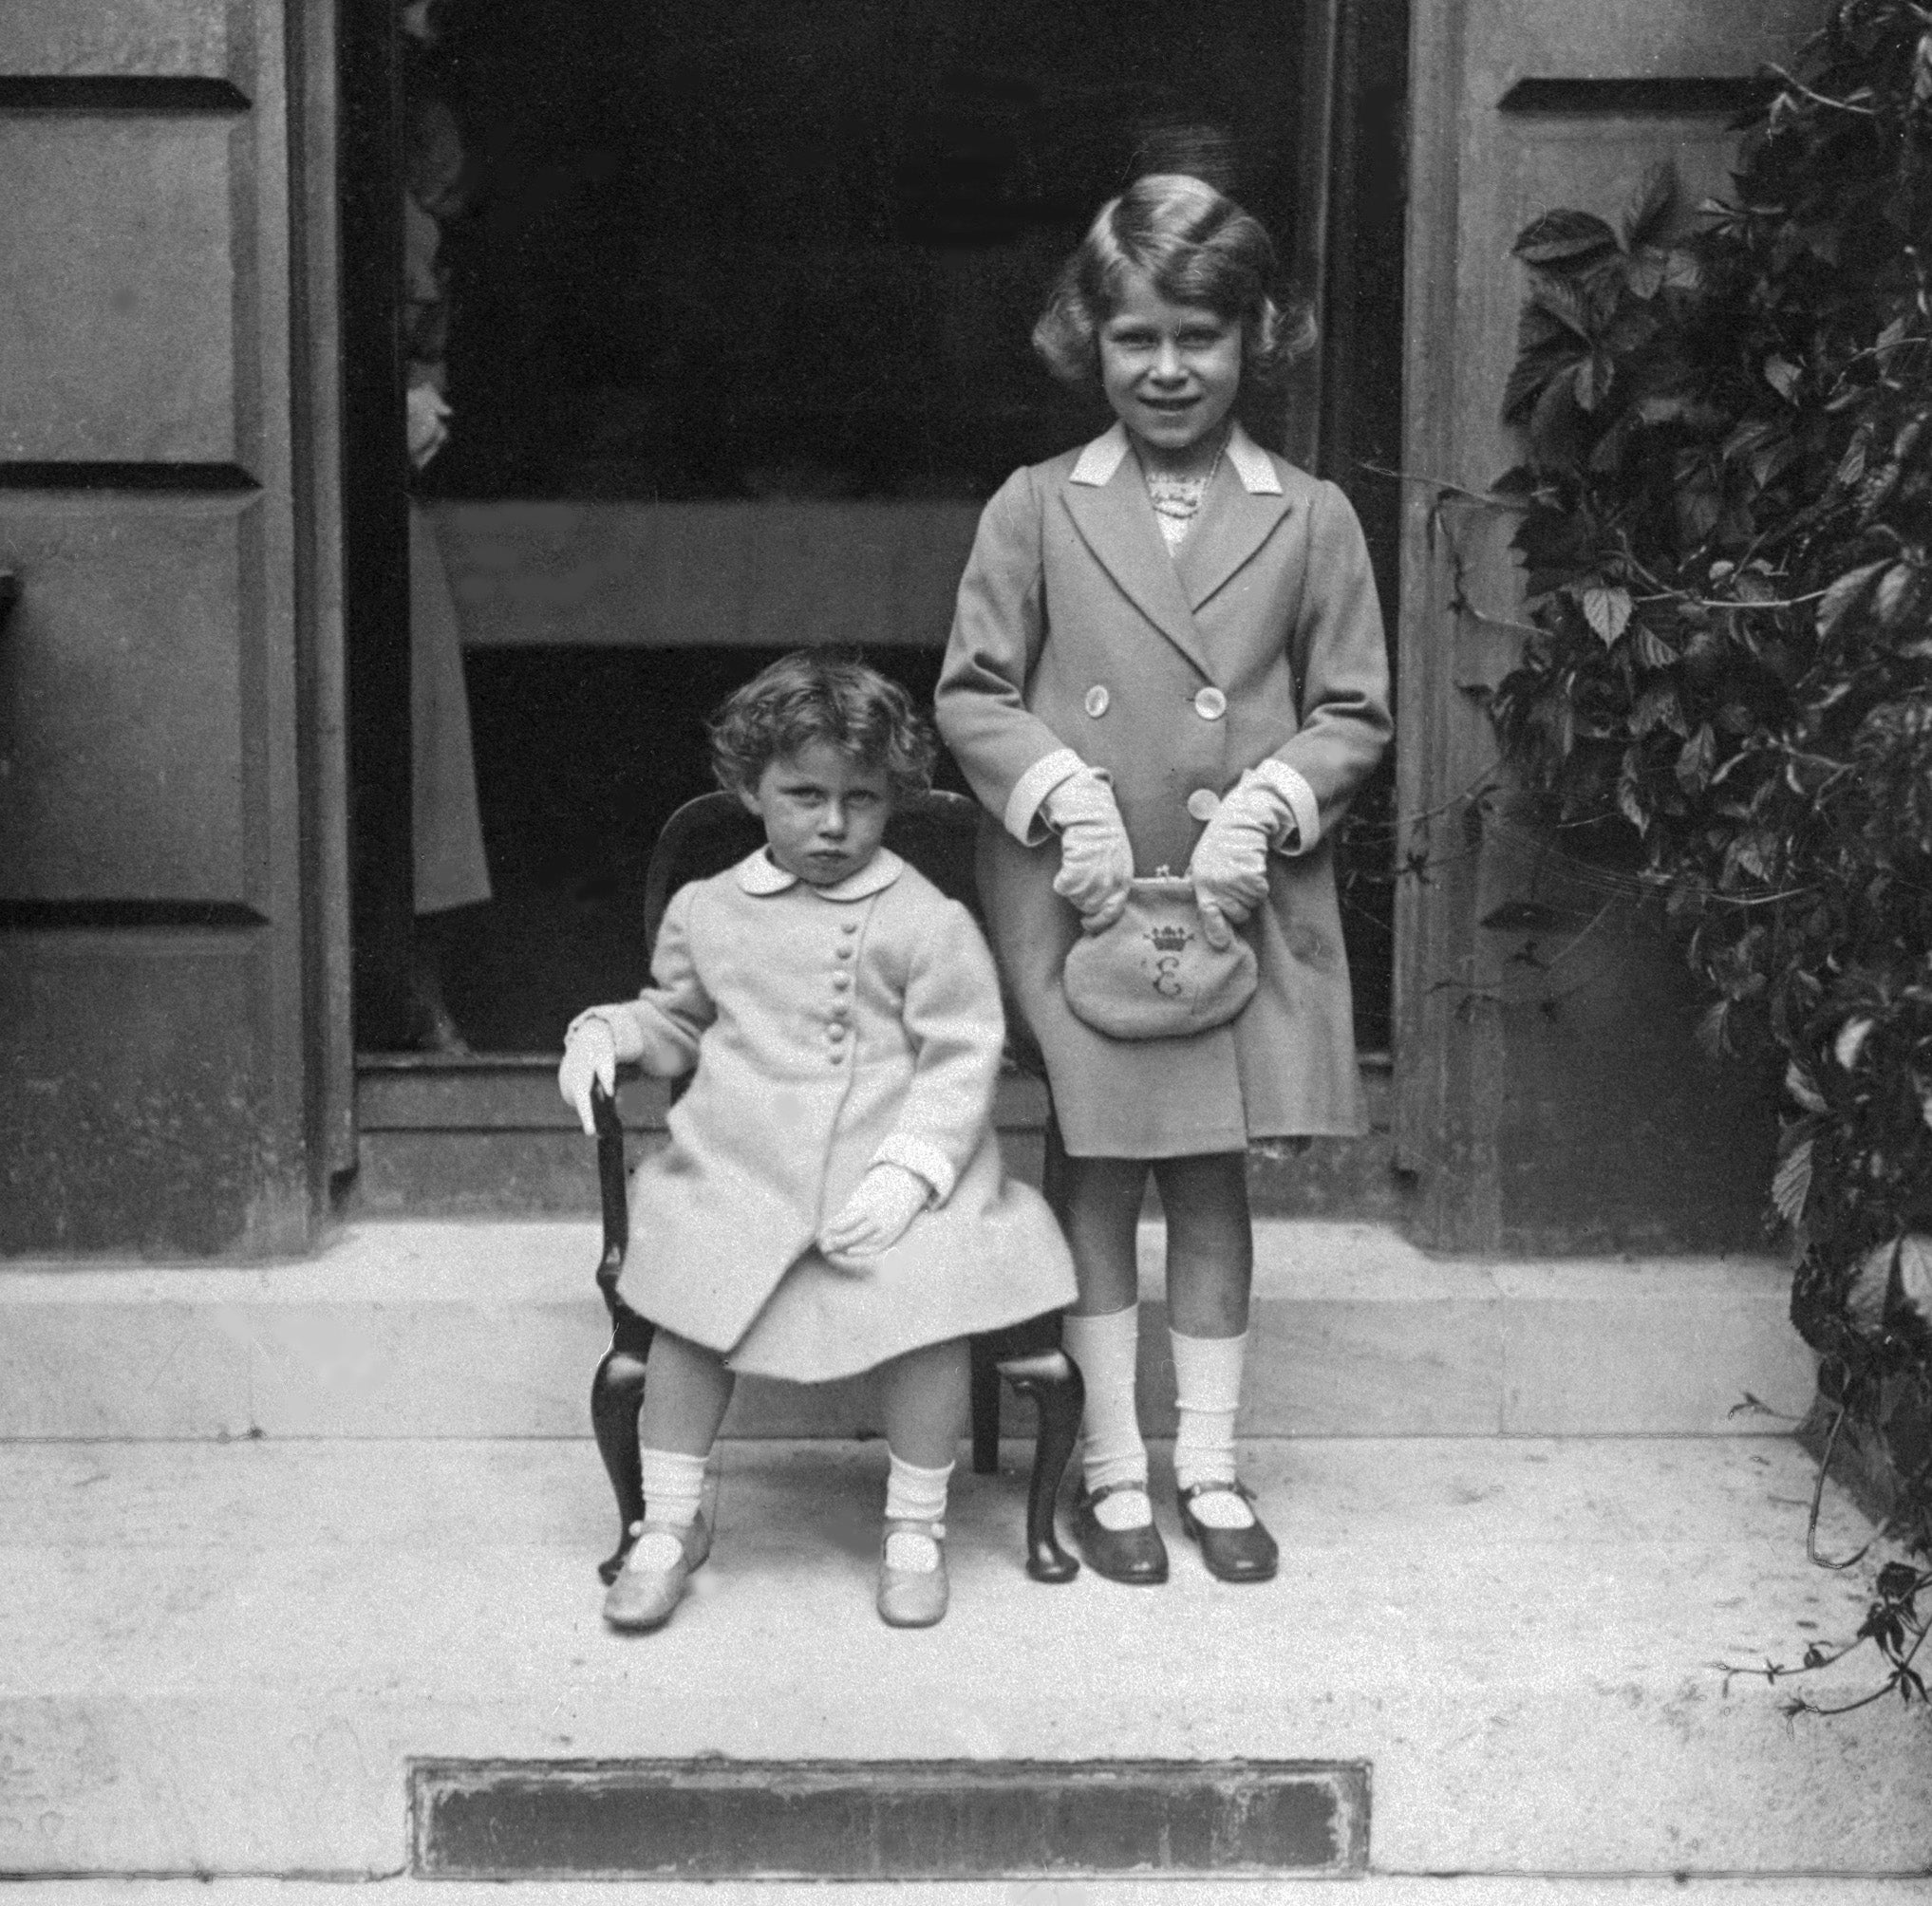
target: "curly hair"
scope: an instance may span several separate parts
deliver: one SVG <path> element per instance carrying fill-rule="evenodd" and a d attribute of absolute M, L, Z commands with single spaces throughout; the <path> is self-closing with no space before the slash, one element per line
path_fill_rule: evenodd
<path fill-rule="evenodd" d="M 1067 258 L 1032 335 L 1033 346 L 1058 379 L 1079 386 L 1098 383 L 1098 332 L 1120 304 L 1129 276 L 1144 275 L 1161 297 L 1173 304 L 1204 307 L 1243 327 L 1243 384 L 1266 391 L 1315 343 L 1314 316 L 1300 301 L 1279 306 L 1269 290 L 1277 271 L 1274 247 L 1259 221 L 1213 186 L 1189 174 L 1164 173 L 1145 176 L 1101 208 L 1079 247 Z"/>
<path fill-rule="evenodd" d="M 727 698 L 707 722 L 714 773 L 723 790 L 740 794 L 755 791 L 769 762 L 822 741 L 863 767 L 883 771 L 896 800 L 929 787 L 937 748 L 931 731 L 905 691 L 851 654 L 826 649 L 801 649 L 780 658 Z"/>

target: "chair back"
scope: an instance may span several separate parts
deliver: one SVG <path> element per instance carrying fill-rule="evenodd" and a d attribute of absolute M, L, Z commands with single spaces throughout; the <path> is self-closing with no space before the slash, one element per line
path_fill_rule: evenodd
<path fill-rule="evenodd" d="M 647 869 L 645 898 L 647 959 L 652 949 L 668 902 L 681 886 L 726 870 L 762 845 L 762 823 L 733 794 L 719 791 L 698 796 L 676 809 L 659 832 Z M 978 920 L 982 917 L 973 871 L 979 808 L 969 797 L 943 791 L 927 791 L 896 804 L 884 842 L 948 896 L 966 905 Z"/>

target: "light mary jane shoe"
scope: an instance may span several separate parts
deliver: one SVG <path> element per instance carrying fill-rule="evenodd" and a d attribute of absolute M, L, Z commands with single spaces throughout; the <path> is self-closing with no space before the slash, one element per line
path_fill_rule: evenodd
<path fill-rule="evenodd" d="M 707 1559 L 710 1546 L 710 1531 L 702 1511 L 687 1529 L 655 1523 L 646 1519 L 621 1570 L 610 1585 L 603 1606 L 603 1618 L 613 1627 L 628 1632 L 649 1632 L 665 1625 L 682 1599 L 690 1575 Z"/>
<path fill-rule="evenodd" d="M 915 1520 L 888 1520 L 884 1525 L 876 1599 L 877 1612 L 888 1626 L 917 1629 L 937 1624 L 947 1613 L 949 1590 L 944 1549 L 945 1524 Z"/>

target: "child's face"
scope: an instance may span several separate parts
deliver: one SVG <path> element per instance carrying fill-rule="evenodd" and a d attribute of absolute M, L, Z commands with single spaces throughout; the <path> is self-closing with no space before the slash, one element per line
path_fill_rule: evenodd
<path fill-rule="evenodd" d="M 832 887 L 863 868 L 878 850 L 891 810 L 891 789 L 885 771 L 857 763 L 828 742 L 813 742 L 793 754 L 775 757 L 763 770 L 756 789 L 740 792 L 745 807 L 763 819 L 771 859 L 783 869 L 814 887 Z"/>
<path fill-rule="evenodd" d="M 1205 307 L 1169 304 L 1143 274 L 1129 277 L 1121 301 L 1100 328 L 1098 343 L 1101 381 L 1109 402 L 1129 430 L 1155 451 L 1179 458 L 1210 437 L 1228 417 L 1240 386 L 1243 341 L 1241 325 Z"/>

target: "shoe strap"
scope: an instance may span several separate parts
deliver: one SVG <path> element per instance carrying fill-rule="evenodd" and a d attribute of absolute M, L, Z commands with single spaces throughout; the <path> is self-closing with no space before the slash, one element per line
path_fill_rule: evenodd
<path fill-rule="evenodd" d="M 943 1565 L 944 1523 L 911 1521 L 897 1521 L 888 1524 L 883 1546 L 883 1561 L 887 1568 L 900 1574 L 931 1575 Z M 908 1544 L 912 1545 L 911 1554 L 908 1553 Z"/>
<path fill-rule="evenodd" d="M 1177 1491 L 1177 1500 L 1184 1504 L 1190 1504 L 1202 1495 L 1224 1492 L 1235 1494 L 1251 1504 L 1257 1500 L 1251 1489 L 1239 1480 L 1227 1481 L 1206 1481 L 1191 1485 Z"/>
<path fill-rule="evenodd" d="M 627 1560 L 627 1566 L 644 1573 L 662 1574 L 685 1562 L 688 1552 L 685 1535 L 675 1528 L 660 1524 L 645 1526 Z"/>

